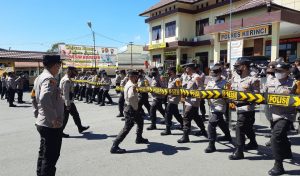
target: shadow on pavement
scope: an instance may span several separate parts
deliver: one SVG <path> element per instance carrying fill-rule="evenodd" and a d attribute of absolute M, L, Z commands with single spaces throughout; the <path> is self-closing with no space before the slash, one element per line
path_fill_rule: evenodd
<path fill-rule="evenodd" d="M 285 174 L 290 175 L 298 175 L 299 176 L 300 174 L 300 170 L 290 170 L 285 172 L 287 173 Z"/>
<path fill-rule="evenodd" d="M 178 153 L 179 150 L 190 150 L 190 148 L 186 147 L 178 147 L 162 143 L 153 142 L 149 142 L 146 149 L 131 150 L 127 150 L 126 154 L 127 153 L 139 153 L 144 152 L 151 153 L 162 152 L 163 155 L 173 155 L 177 153 Z"/>
<path fill-rule="evenodd" d="M 101 140 L 109 138 L 114 138 L 118 135 L 109 135 L 109 136 L 105 134 L 97 134 L 90 132 L 89 132 L 82 133 L 82 136 L 70 136 L 69 138 L 81 139 L 94 140 Z"/>
<path fill-rule="evenodd" d="M 14 108 L 28 108 L 33 106 L 27 105 L 18 105 Z"/>

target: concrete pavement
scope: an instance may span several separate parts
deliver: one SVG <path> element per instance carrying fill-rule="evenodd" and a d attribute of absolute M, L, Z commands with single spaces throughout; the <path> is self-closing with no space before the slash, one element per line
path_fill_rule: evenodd
<path fill-rule="evenodd" d="M 71 116 L 65 132 L 70 134 L 72 138 L 63 139 L 61 156 L 57 164 L 57 176 L 96 176 L 100 175 L 121 176 L 163 176 L 161 175 L 172 176 L 178 175 L 185 176 L 201 175 L 206 176 L 260 176 L 267 175 L 267 172 L 273 165 L 271 150 L 263 145 L 270 139 L 264 137 L 264 132 L 269 130 L 263 120 L 263 114 L 257 114 L 256 128 L 259 132 L 257 138 L 259 145 L 259 151 L 250 151 L 245 153 L 245 159 L 240 161 L 229 161 L 228 156 L 233 150 L 233 145 L 227 142 L 217 143 L 216 145 L 218 152 L 210 154 L 205 154 L 204 150 L 207 146 L 207 138 L 190 135 L 191 143 L 185 144 L 179 144 L 175 141 L 181 137 L 182 131 L 174 130 L 172 136 L 161 136 L 160 133 L 164 126 L 158 125 L 159 130 L 153 131 L 144 130 L 144 137 L 148 138 L 150 142 L 148 145 L 143 144 L 139 145 L 135 144 L 135 126 L 120 146 L 128 151 L 128 154 L 118 155 L 113 155 L 109 153 L 110 148 L 114 139 L 125 123 L 115 116 L 118 114 L 117 105 L 102 107 L 75 101 L 81 117 L 83 125 L 90 125 L 91 127 L 85 134 L 79 134 Z M 39 145 L 39 135 L 35 128 L 31 105 L 29 104 L 24 104 L 20 107 L 10 109 L 5 101 L 1 99 L 0 104 L 0 121 L 1 125 L 0 132 L 0 176 L 31 176 L 35 175 L 37 157 Z M 292 150 L 294 154 L 294 160 L 285 160 L 284 165 L 288 175 L 300 175 L 300 135 L 291 135 L 290 138 L 292 142 Z M 25 94 L 25 100 L 29 101 L 29 94 Z M 149 121 L 145 121 L 145 128 L 149 125 Z M 232 131 L 233 138 L 235 136 L 234 131 Z M 117 103 L 117 98 L 113 100 Z"/>

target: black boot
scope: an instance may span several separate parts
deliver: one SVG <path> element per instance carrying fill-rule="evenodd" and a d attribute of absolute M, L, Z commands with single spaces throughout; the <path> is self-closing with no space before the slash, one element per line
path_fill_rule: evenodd
<path fill-rule="evenodd" d="M 83 133 L 81 132 L 85 131 L 90 128 L 90 126 L 86 126 L 86 127 L 83 126 L 78 129 L 79 133 Z"/>
<path fill-rule="evenodd" d="M 120 113 L 121 114 L 119 114 L 115 117 L 124 117 L 124 115 Z"/>
<path fill-rule="evenodd" d="M 229 156 L 229 160 L 237 160 L 244 159 L 243 148 L 244 147 L 237 147 L 235 151 L 232 155 Z"/>
<path fill-rule="evenodd" d="M 148 144 L 149 143 L 148 139 L 143 138 L 142 135 L 137 135 L 136 142 L 135 140 L 136 144 Z"/>
<path fill-rule="evenodd" d="M 268 171 L 268 174 L 272 176 L 282 175 L 286 172 L 285 171 L 283 167 L 282 161 L 275 161 L 275 163 L 272 169 Z"/>
<path fill-rule="evenodd" d="M 215 144 L 215 142 L 214 141 L 210 141 L 208 146 L 205 150 L 205 153 L 212 153 L 216 151 Z"/>
<path fill-rule="evenodd" d="M 121 149 L 118 145 L 113 144 L 113 145 L 110 150 L 110 153 L 115 154 L 121 154 L 126 153 L 126 150 L 125 149 Z"/>
<path fill-rule="evenodd" d="M 186 143 L 190 142 L 189 137 L 188 131 L 184 131 L 182 138 L 181 138 L 176 142 L 181 143 Z"/>
<path fill-rule="evenodd" d="M 251 140 L 245 147 L 244 149 L 247 150 L 257 150 L 258 149 L 258 145 L 256 141 L 252 142 Z"/>
<path fill-rule="evenodd" d="M 153 130 L 157 129 L 156 125 L 155 124 L 151 124 L 147 129 L 148 130 Z"/>
<path fill-rule="evenodd" d="M 170 127 L 166 127 L 166 129 L 162 132 L 161 133 L 162 136 L 169 135 L 171 135 L 171 131 Z"/>

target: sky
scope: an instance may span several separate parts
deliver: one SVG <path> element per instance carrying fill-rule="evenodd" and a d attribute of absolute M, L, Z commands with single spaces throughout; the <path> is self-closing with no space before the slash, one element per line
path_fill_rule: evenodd
<path fill-rule="evenodd" d="M 135 44 L 140 44 L 145 45 L 148 41 L 148 26 L 145 22 L 145 18 L 138 15 L 159 1 L 160 0 L 0 0 L 1 4 L 0 9 L 1 22 L 0 29 L 0 48 L 13 50 L 36 51 L 46 51 L 51 48 L 52 44 L 60 42 L 64 42 L 68 44 L 89 45 L 93 45 L 92 33 L 87 24 L 88 20 L 92 22 L 92 27 L 96 34 L 96 46 L 117 47 L 121 47 L 132 41 Z"/>

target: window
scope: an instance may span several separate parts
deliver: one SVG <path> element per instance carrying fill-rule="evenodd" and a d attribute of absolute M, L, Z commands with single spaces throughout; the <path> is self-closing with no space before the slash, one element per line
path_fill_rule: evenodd
<path fill-rule="evenodd" d="M 220 24 L 225 23 L 225 18 L 223 17 L 217 17 L 215 20 L 215 24 Z"/>
<path fill-rule="evenodd" d="M 174 21 L 172 22 L 166 23 L 165 26 L 165 35 L 166 39 L 168 37 L 174 37 L 176 34 L 176 21 Z"/>
<path fill-rule="evenodd" d="M 152 41 L 159 40 L 161 39 L 161 26 L 156 26 L 152 28 Z"/>
<path fill-rule="evenodd" d="M 196 36 L 200 36 L 204 35 L 204 28 L 205 26 L 209 26 L 209 19 L 207 18 L 205 19 L 196 21 Z"/>

